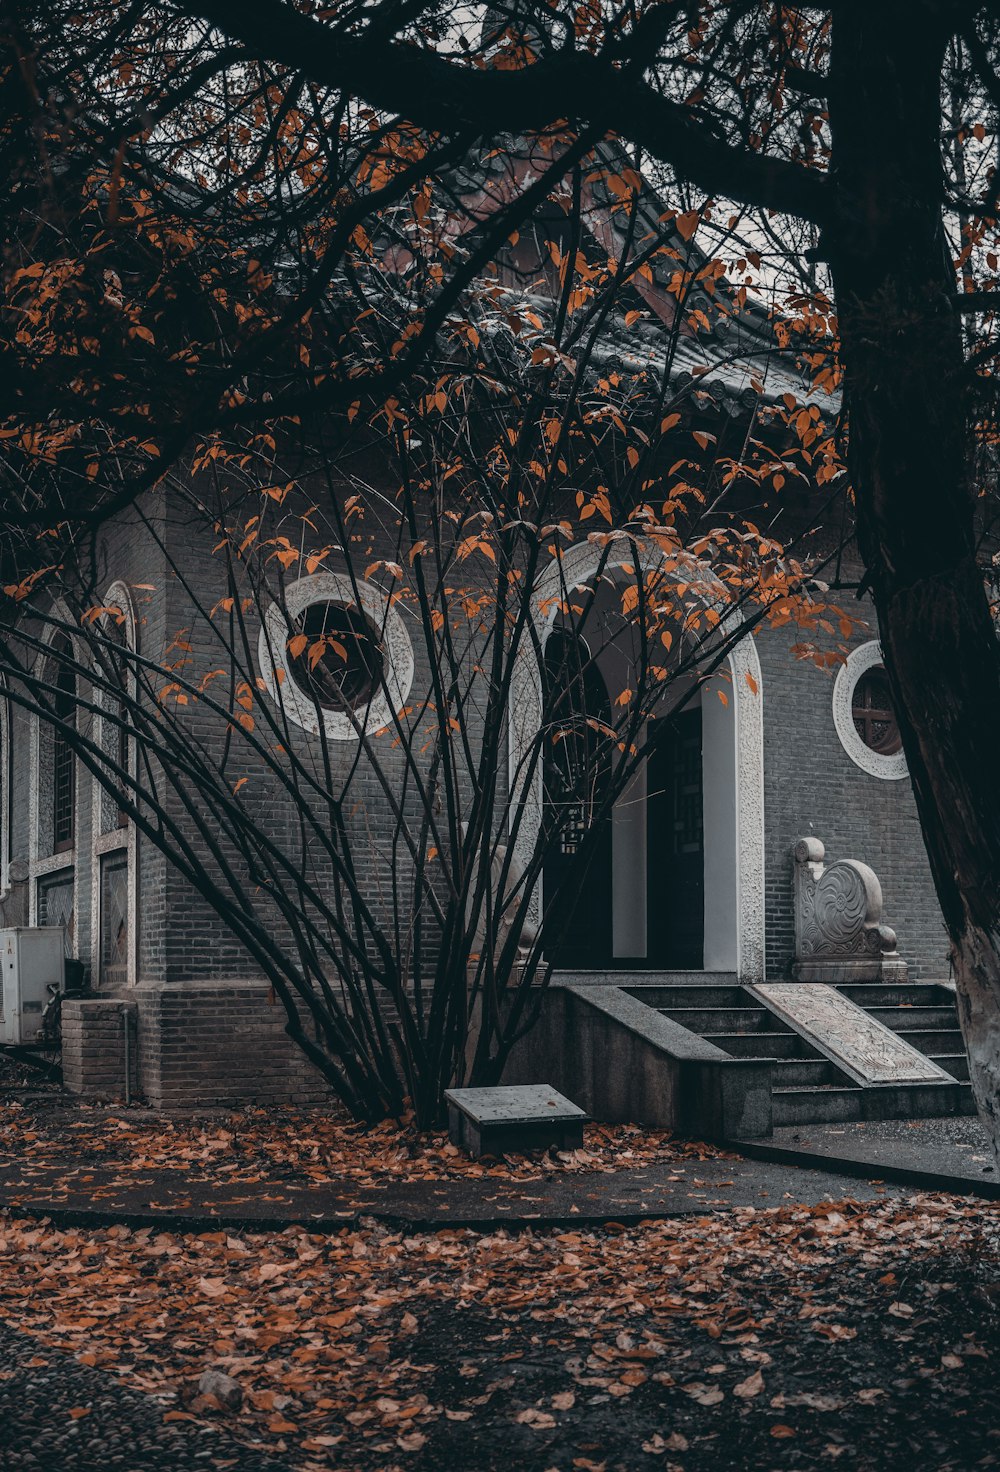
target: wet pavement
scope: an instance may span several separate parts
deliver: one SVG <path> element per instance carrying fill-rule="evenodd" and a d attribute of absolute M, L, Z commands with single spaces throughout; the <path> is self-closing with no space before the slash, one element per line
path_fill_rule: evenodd
<path fill-rule="evenodd" d="M 805 1167 L 816 1167 L 868 1179 L 879 1178 L 916 1187 L 1000 1199 L 1000 1178 L 985 1129 L 975 1117 L 955 1117 L 855 1122 L 795 1126 L 775 1129 L 770 1140 L 735 1142 L 735 1147 L 762 1161 Z"/>

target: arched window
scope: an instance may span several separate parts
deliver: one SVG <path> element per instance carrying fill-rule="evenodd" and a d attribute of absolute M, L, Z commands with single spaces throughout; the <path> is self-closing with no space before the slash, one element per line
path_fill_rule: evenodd
<path fill-rule="evenodd" d="M 50 695 L 53 717 L 51 749 L 51 819 L 52 853 L 64 853 L 74 849 L 76 838 L 76 763 L 70 733 L 76 722 L 77 702 L 77 680 L 72 642 L 65 634 L 59 634 L 52 642 L 52 654 L 48 661 L 49 683 L 55 689 Z"/>
<path fill-rule="evenodd" d="M 12 746 L 10 736 L 10 706 L 3 685 L 0 681 L 0 897 L 6 896 L 10 881 L 11 835 L 11 806 Z"/>
<path fill-rule="evenodd" d="M 108 774 L 118 791 L 114 794 L 103 788 L 96 827 L 100 833 L 128 826 L 129 818 L 126 805 L 131 797 L 126 778 L 131 771 L 131 742 L 129 738 L 129 696 L 134 682 L 127 655 L 133 644 L 132 622 L 122 610 L 104 615 L 97 628 L 100 638 L 95 659 L 95 696 L 102 713 L 99 726 L 99 743 L 108 758 Z"/>
<path fill-rule="evenodd" d="M 98 744 L 106 756 L 108 784 L 95 780 L 92 818 L 93 878 L 91 889 L 91 924 L 93 940 L 93 976 L 98 987 L 118 988 L 137 981 L 138 947 L 138 838 L 127 807 L 135 796 L 128 779 L 135 771 L 134 742 L 129 732 L 136 686 L 134 665 L 129 656 L 137 650 L 137 619 L 131 595 L 125 583 L 115 582 L 105 593 L 101 603 L 105 611 L 95 625 L 94 660 L 95 703 L 100 713 L 97 725 Z"/>

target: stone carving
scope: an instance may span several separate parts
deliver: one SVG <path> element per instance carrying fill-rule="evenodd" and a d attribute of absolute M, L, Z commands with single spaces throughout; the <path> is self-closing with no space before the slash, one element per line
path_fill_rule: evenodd
<path fill-rule="evenodd" d="M 819 839 L 803 836 L 795 845 L 795 916 L 796 958 L 792 969 L 796 980 L 837 984 L 851 982 L 906 981 L 907 967 L 897 950 L 895 932 L 882 922 L 883 900 L 879 879 L 868 865 L 852 859 L 839 860 L 828 866 L 824 864 L 825 848 Z"/>
<path fill-rule="evenodd" d="M 774 1012 L 845 1072 L 856 1083 L 863 1085 L 886 1083 L 954 1083 L 953 1079 L 929 1058 L 832 987 L 821 984 L 777 983 L 756 986 L 752 991 Z"/>
<path fill-rule="evenodd" d="M 495 943 L 499 948 L 504 942 L 523 898 L 522 892 L 523 867 L 515 852 L 510 857 L 507 869 L 505 902 L 495 923 L 496 930 Z M 526 962 L 528 954 L 538 935 L 538 923 L 529 913 L 523 917 L 517 945 L 517 963 L 520 967 Z M 490 880 L 495 906 L 508 857 L 506 844 L 496 843 L 493 848 L 490 860 Z M 484 906 L 480 913 L 474 940 L 474 950 L 480 952 L 486 942 L 487 919 Z M 464 836 L 468 830 L 468 825 L 463 821 L 461 828 Z"/>

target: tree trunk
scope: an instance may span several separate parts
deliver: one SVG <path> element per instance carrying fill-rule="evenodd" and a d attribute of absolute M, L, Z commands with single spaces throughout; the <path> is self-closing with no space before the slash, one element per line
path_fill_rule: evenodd
<path fill-rule="evenodd" d="M 849 416 L 849 461 L 858 504 L 859 538 L 878 613 L 881 640 L 930 864 L 950 937 L 964 1032 L 977 1104 L 1000 1162 L 1000 660 L 982 574 L 976 567 L 974 537 L 975 485 L 972 459 L 974 386 L 965 366 L 960 318 L 953 304 L 957 284 L 941 218 L 940 74 L 954 6 L 894 0 L 878 5 L 843 7 L 835 22 L 830 116 L 841 213 L 827 243 L 838 303 Z"/>

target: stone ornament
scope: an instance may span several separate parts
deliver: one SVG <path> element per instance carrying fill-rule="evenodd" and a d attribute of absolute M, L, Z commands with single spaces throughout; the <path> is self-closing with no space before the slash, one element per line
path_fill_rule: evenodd
<path fill-rule="evenodd" d="M 882 922 L 883 898 L 879 879 L 869 866 L 857 860 L 843 859 L 825 866 L 825 847 L 818 838 L 802 837 L 794 847 L 795 962 L 792 969 L 796 980 L 832 984 L 906 979 L 906 964 L 898 954 L 895 932 Z"/>
<path fill-rule="evenodd" d="M 290 719 L 310 733 L 319 734 L 321 716 L 328 739 L 339 741 L 355 740 L 391 726 L 394 715 L 404 706 L 412 684 L 414 669 L 413 647 L 400 615 L 381 590 L 368 582 L 359 582 L 356 588 L 350 577 L 329 573 L 321 573 L 301 578 L 287 586 L 283 603 L 273 602 L 264 616 L 258 642 L 258 662 L 268 694 Z M 333 603 L 360 609 L 379 632 L 384 663 L 383 676 L 367 704 L 354 712 L 324 709 L 296 683 L 288 671 L 285 653 L 290 627 L 310 604 Z"/>
<path fill-rule="evenodd" d="M 520 904 L 524 868 L 515 853 L 508 854 L 508 844 L 496 842 L 492 846 L 490 858 L 490 878 L 495 918 L 495 936 L 493 942 L 497 950 L 501 949 L 506 940 Z M 529 913 L 522 920 L 517 946 L 517 958 L 519 966 L 526 963 L 531 947 L 538 938 L 539 926 Z M 487 943 L 487 917 L 485 903 L 481 909 L 472 948 L 478 955 Z M 505 867 L 507 872 L 504 899 L 496 915 Z M 468 835 L 468 825 L 464 820 L 460 826 L 464 838 Z M 473 896 L 470 890 L 467 907 L 471 913 Z"/>
<path fill-rule="evenodd" d="M 880 753 L 873 750 L 865 743 L 855 726 L 853 714 L 853 704 L 855 688 L 859 680 L 868 670 L 883 665 L 881 646 L 878 641 L 870 641 L 852 651 L 838 673 L 833 691 L 833 714 L 835 727 L 842 745 L 853 762 L 867 774 L 886 780 L 900 780 L 908 775 L 905 754 L 901 751 L 891 754 Z"/>
<path fill-rule="evenodd" d="M 954 1079 L 929 1058 L 916 1050 L 908 1042 L 832 987 L 820 984 L 777 983 L 755 986 L 753 991 L 768 1007 L 859 1085 L 888 1084 L 933 1084 L 954 1085 Z"/>

